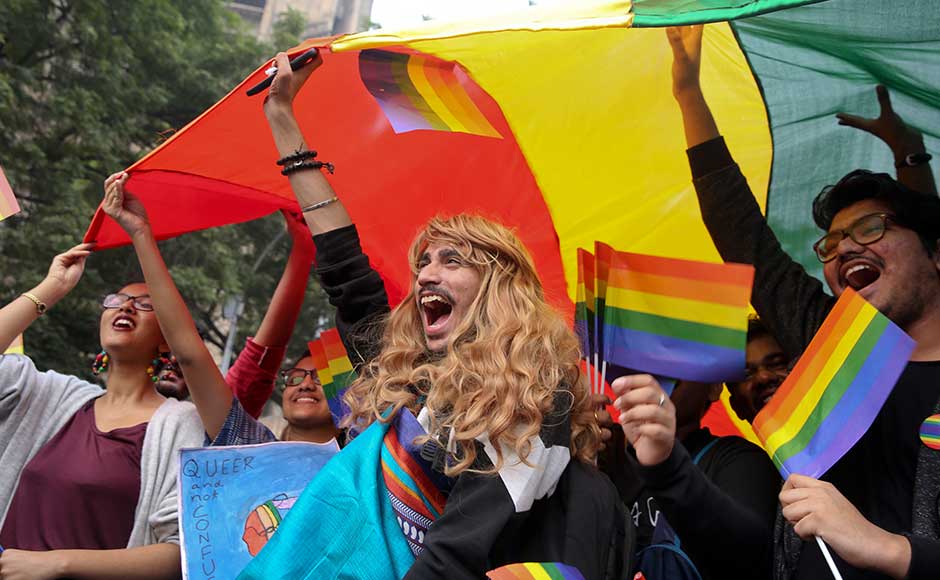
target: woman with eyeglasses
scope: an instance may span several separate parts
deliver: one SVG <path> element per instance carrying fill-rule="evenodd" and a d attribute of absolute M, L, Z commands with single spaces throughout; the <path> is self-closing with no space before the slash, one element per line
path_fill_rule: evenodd
<path fill-rule="evenodd" d="M 0 578 L 119 578 L 123 579 L 174 578 L 180 575 L 177 499 L 177 449 L 202 445 L 205 435 L 194 405 L 160 396 L 154 388 L 154 359 L 167 349 L 146 284 L 132 283 L 105 297 L 99 325 L 100 343 L 109 355 L 99 358 L 98 366 L 107 368 L 106 389 L 73 376 L 38 370 L 28 356 L 0 355 L 0 547 Z M 45 280 L 0 310 L 0 351 L 77 285 L 93 245 L 81 244 L 54 258 Z"/>
<path fill-rule="evenodd" d="M 284 386 L 282 401 L 283 414 L 287 425 L 277 438 L 283 441 L 303 441 L 319 443 L 335 440 L 342 446 L 342 438 L 338 436 L 340 432 L 335 424 L 312 357 L 306 355 L 281 373 Z"/>

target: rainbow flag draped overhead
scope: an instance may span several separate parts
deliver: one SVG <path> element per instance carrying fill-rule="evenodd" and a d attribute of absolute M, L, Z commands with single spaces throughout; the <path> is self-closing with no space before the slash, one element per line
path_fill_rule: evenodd
<path fill-rule="evenodd" d="M 821 188 L 857 167 L 894 172 L 889 150 L 870 135 L 837 125 L 833 115 L 839 109 L 874 118 L 879 112 L 873 86 L 884 83 L 904 120 L 923 133 L 928 151 L 940 151 L 940 77 L 940 13 L 934 0 L 636 0 L 583 0 L 457 23 L 432 21 L 410 30 L 376 30 L 337 38 L 309 40 L 289 52 L 321 46 L 324 62 L 297 97 L 297 120 L 322 158 L 336 164 L 336 174 L 327 176 L 356 222 L 366 252 L 383 277 L 393 305 L 404 296 L 411 280 L 406 250 L 417 229 L 434 215 L 473 210 L 515 227 L 534 259 L 550 300 L 572 316 L 577 283 L 577 249 L 601 239 L 624 251 L 714 262 L 720 261 L 701 220 L 690 177 L 681 120 L 670 90 L 671 49 L 660 26 L 722 20 L 705 28 L 701 82 L 720 128 L 762 207 L 770 207 L 768 219 L 786 250 L 813 272 L 821 271 L 810 247 L 818 233 L 810 217 L 810 201 Z M 298 209 L 288 182 L 273 163 L 278 157 L 260 105 L 264 96 L 246 97 L 244 91 L 262 79 L 269 62 L 259 62 L 258 68 L 214 106 L 132 166 L 127 186 L 146 204 L 155 234 L 161 239 L 201 229 L 254 219 L 283 208 Z M 384 107 L 362 79 L 361 53 L 372 50 L 448 63 L 465 94 L 502 139 L 449 130 L 413 130 L 398 134 Z M 85 237 L 104 249 L 129 242 L 118 225 L 98 211 Z M 217 143 L 239 143 L 217 156 Z M 940 174 L 940 156 L 934 156 L 934 174 Z"/>
<path fill-rule="evenodd" d="M 9 183 L 0 166 L 0 221 L 1 221 L 19 212 L 20 208 Z"/>
<path fill-rule="evenodd" d="M 356 379 L 356 374 L 348 356 L 337 329 L 333 328 L 322 331 L 318 339 L 308 342 L 308 348 L 317 370 L 319 379 L 331 411 L 338 423 L 350 410 L 341 399 L 348 386 Z"/>
<path fill-rule="evenodd" d="M 549 562 L 547 563 L 522 563 L 507 565 L 486 573 L 488 578 L 490 580 L 584 580 L 584 576 L 575 567 L 560 563 Z"/>
<path fill-rule="evenodd" d="M 756 417 L 753 427 L 768 453 L 785 477 L 793 472 L 818 478 L 840 459 L 870 427 L 907 363 L 915 345 L 912 339 L 853 290 L 846 289 L 794 368 L 773 398 Z"/>
<path fill-rule="evenodd" d="M 737 264 L 714 264 L 620 252 L 614 252 L 606 284 L 607 294 L 603 328 L 603 360 L 623 367 L 673 378 L 705 382 L 717 382 L 743 379 L 748 308 L 753 277 L 753 266 Z"/>

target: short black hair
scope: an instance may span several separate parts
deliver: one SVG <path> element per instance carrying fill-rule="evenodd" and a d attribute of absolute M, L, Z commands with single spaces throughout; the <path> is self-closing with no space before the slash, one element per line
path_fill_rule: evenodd
<path fill-rule="evenodd" d="M 758 316 L 748 316 L 748 324 L 746 337 L 746 341 L 750 342 L 763 336 L 772 336 L 769 329 Z"/>
<path fill-rule="evenodd" d="M 937 243 L 940 238 L 940 197 L 915 191 L 903 185 L 886 173 L 876 173 L 866 170 L 858 169 L 847 174 L 834 185 L 827 186 L 817 195 L 813 202 L 813 218 L 819 228 L 828 231 L 836 214 L 842 210 L 858 202 L 869 199 L 874 199 L 885 203 L 890 209 L 899 224 L 916 232 L 931 257 L 937 248 Z"/>

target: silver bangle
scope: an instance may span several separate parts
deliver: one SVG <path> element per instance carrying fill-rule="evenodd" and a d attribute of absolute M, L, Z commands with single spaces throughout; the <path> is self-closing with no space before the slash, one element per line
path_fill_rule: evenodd
<path fill-rule="evenodd" d="M 302 208 L 302 213 L 306 213 L 308 212 L 317 210 L 327 206 L 339 200 L 337 196 L 333 196 L 332 198 L 318 202 L 312 204 Z"/>

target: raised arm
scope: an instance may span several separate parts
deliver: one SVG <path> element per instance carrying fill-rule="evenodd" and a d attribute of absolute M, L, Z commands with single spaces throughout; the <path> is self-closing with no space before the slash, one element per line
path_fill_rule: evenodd
<path fill-rule="evenodd" d="M 370 323 L 388 312 L 388 300 L 381 277 L 371 267 L 367 256 L 362 252 L 358 234 L 345 208 L 320 170 L 302 170 L 289 173 L 290 184 L 300 205 L 316 246 L 317 275 L 333 306 L 337 308 L 336 323 L 353 364 L 357 365 L 372 358 L 375 354 L 378 332 Z M 263 106 L 279 155 L 284 157 L 316 147 L 307 142 L 301 132 L 293 112 L 293 100 L 310 75 L 322 62 L 319 56 L 309 65 L 295 72 L 291 71 L 286 53 L 279 53 L 276 58 L 278 72 Z M 278 169 L 272 162 L 272 171 Z"/>
<path fill-rule="evenodd" d="M 0 310 L 0 353 L 4 352 L 18 335 L 22 334 L 46 309 L 50 308 L 67 295 L 77 284 L 83 273 L 86 259 L 95 245 L 86 243 L 78 245 L 59 255 L 55 256 L 45 279 L 33 288 L 19 296 Z"/>
<path fill-rule="evenodd" d="M 144 276 L 164 338 L 177 358 L 205 428 L 210 437 L 215 438 L 232 408 L 232 395 L 212 357 L 201 338 L 188 310 L 169 273 L 160 253 L 148 221 L 147 215 L 142 203 L 133 194 L 124 191 L 123 186 L 129 175 L 123 172 L 111 175 L 105 182 L 105 197 L 102 207 L 106 214 L 113 218 L 130 236 Z"/>
<path fill-rule="evenodd" d="M 753 264 L 756 270 L 751 302 L 790 358 L 798 356 L 812 338 L 835 300 L 826 294 L 821 283 L 810 275 L 782 249 L 775 235 L 767 223 L 747 183 L 720 136 L 714 119 L 704 98 L 699 81 L 699 71 L 701 59 L 702 26 L 667 28 L 667 35 L 674 54 L 673 71 L 673 91 L 682 114 L 688 146 L 689 161 L 703 220 L 718 251 L 725 261 Z"/>
<path fill-rule="evenodd" d="M 140 547 L 110 550 L 58 550 L 46 552 L 7 550 L 0 554 L 0 578 L 45 579 L 67 578 L 95 580 L 169 580 L 181 577 L 180 550 L 177 544 L 161 543 Z"/>
<path fill-rule="evenodd" d="M 895 112 L 891 103 L 890 95 L 886 87 L 878 84 L 876 92 L 880 108 L 879 117 L 871 119 L 841 112 L 836 115 L 840 124 L 862 130 L 876 137 L 887 145 L 892 153 L 897 171 L 897 178 L 899 182 L 914 190 L 937 195 L 936 183 L 929 163 L 923 161 L 926 150 L 923 138 L 920 132 L 906 124 L 900 116 Z"/>
<path fill-rule="evenodd" d="M 292 249 L 283 273 L 263 319 L 254 337 L 250 339 L 225 377 L 227 383 L 246 411 L 257 419 L 273 391 L 278 370 L 282 364 L 286 348 L 297 322 L 303 302 L 315 250 L 308 228 L 300 216 L 284 212 L 287 228 L 292 240 Z"/>
<path fill-rule="evenodd" d="M 300 129 L 293 111 L 293 100 L 313 71 L 323 63 L 319 54 L 312 63 L 295 72 L 291 70 L 286 53 L 278 53 L 275 62 L 278 70 L 264 104 L 264 110 L 280 157 L 284 158 L 296 153 L 311 150 L 311 146 L 306 140 Z M 312 234 L 319 234 L 353 224 L 342 202 L 338 200 L 314 209 L 307 208 L 334 198 L 336 194 L 320 170 L 299 170 L 289 174 L 290 183 Z M 280 168 L 272 163 L 271 170 L 275 171 Z"/>

